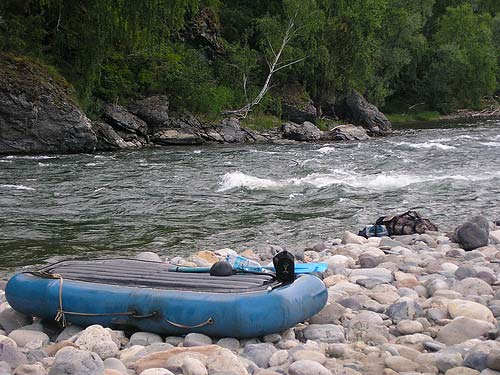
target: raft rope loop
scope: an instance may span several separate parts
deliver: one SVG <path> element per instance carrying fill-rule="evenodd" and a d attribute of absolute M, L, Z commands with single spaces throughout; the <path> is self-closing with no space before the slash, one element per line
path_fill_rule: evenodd
<path fill-rule="evenodd" d="M 154 311 L 151 313 L 143 315 L 138 315 L 136 311 L 131 311 L 111 313 L 85 313 L 68 311 L 64 311 L 63 306 L 63 287 L 64 279 L 60 274 L 43 271 L 32 271 L 28 273 L 44 278 L 55 279 L 59 279 L 59 284 L 58 301 L 59 305 L 54 320 L 59 323 L 65 328 L 67 325 L 66 315 L 85 316 L 129 316 L 135 319 L 144 319 L 153 317 L 158 315 L 158 312 Z M 211 325 L 215 323 L 214 318 L 210 317 L 207 320 L 199 324 L 191 326 L 173 322 L 165 318 L 164 320 L 171 325 L 178 328 L 186 329 L 199 328 L 207 325 Z"/>

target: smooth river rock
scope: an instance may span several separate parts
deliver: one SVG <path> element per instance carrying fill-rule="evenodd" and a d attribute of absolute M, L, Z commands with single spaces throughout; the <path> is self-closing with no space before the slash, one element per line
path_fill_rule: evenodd
<path fill-rule="evenodd" d="M 309 360 L 302 360 L 295 362 L 289 367 L 288 371 L 289 375 L 331 375 L 331 372 L 320 364 L 316 362 Z"/>
<path fill-rule="evenodd" d="M 492 323 L 496 322 L 491 311 L 489 308 L 481 304 L 471 301 L 465 300 L 455 299 L 448 302 L 448 312 L 451 317 L 454 318 L 461 316 Z"/>
<path fill-rule="evenodd" d="M 332 343 L 337 343 L 345 341 L 345 334 L 343 329 L 341 326 L 330 324 L 325 324 L 321 325 L 317 324 L 310 324 L 303 332 L 305 338 L 311 340 L 317 340 Z"/>
<path fill-rule="evenodd" d="M 470 339 L 478 338 L 487 334 L 489 330 L 493 328 L 492 324 L 482 321 L 464 317 L 462 318 L 458 318 L 441 328 L 436 338 L 436 340 L 447 345 L 453 345 L 458 344 Z"/>
<path fill-rule="evenodd" d="M 47 375 L 103 375 L 104 371 L 104 365 L 102 360 L 97 354 L 90 352 L 71 348 L 67 350 L 61 351 L 56 355 L 54 363 Z"/>

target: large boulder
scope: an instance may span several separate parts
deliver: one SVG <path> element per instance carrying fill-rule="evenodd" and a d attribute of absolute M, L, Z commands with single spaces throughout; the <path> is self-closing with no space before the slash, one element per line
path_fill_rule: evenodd
<path fill-rule="evenodd" d="M 468 251 L 473 250 L 480 247 L 488 245 L 489 239 L 489 224 L 486 218 L 481 216 L 477 216 L 462 224 L 455 228 L 452 236 L 452 240 L 460 245 L 463 249 Z"/>
<path fill-rule="evenodd" d="M 247 141 L 248 134 L 241 129 L 239 121 L 237 118 L 226 118 L 222 120 L 221 125 L 216 125 L 215 129 L 220 135 L 226 143 L 239 143 Z"/>
<path fill-rule="evenodd" d="M 148 127 L 145 121 L 141 119 L 121 106 L 116 104 L 109 104 L 104 107 L 103 116 L 107 123 L 111 125 L 118 135 L 128 142 L 138 147 L 145 145 L 149 142 L 148 135 Z"/>
<path fill-rule="evenodd" d="M 148 126 L 150 133 L 153 133 L 165 127 L 169 118 L 169 102 L 167 97 L 162 95 L 155 96 L 147 97 L 131 104 L 129 108 L 131 112 L 146 122 Z"/>
<path fill-rule="evenodd" d="M 106 123 L 101 121 L 96 121 L 91 124 L 97 137 L 97 142 L 96 151 L 113 151 L 128 148 L 129 144 L 113 129 L 113 127 Z"/>
<path fill-rule="evenodd" d="M 312 123 L 307 121 L 306 121 L 299 125 L 295 123 L 290 122 L 284 123 L 281 127 L 282 134 L 283 138 L 297 141 L 306 142 L 312 142 L 320 140 L 323 136 L 323 132 Z"/>
<path fill-rule="evenodd" d="M 367 130 L 370 135 L 387 135 L 391 130 L 391 123 L 382 112 L 380 112 L 376 106 L 368 102 L 360 93 L 355 90 L 352 90 L 335 107 L 336 113 L 339 117 L 347 120 L 356 125 L 362 126 Z"/>
<path fill-rule="evenodd" d="M 181 130 L 173 129 L 168 129 L 157 132 L 151 137 L 151 141 L 156 144 L 161 145 L 193 145 L 200 144 L 204 143 L 204 140 L 196 134 L 189 132 L 182 132 Z"/>
<path fill-rule="evenodd" d="M 300 123 L 307 121 L 314 123 L 316 123 L 317 119 L 316 113 L 316 109 L 311 102 L 301 105 L 295 104 L 282 103 L 281 107 L 282 113 L 282 119 L 290 121 Z"/>
<path fill-rule="evenodd" d="M 0 154 L 31 153 L 66 153 L 93 152 L 96 146 L 97 140 L 92 128 L 90 121 L 78 107 L 71 86 L 61 77 L 50 73 L 46 68 L 23 57 L 0 53 Z"/>
<path fill-rule="evenodd" d="M 281 100 L 281 113 L 279 113 L 282 119 L 299 124 L 308 121 L 316 125 L 317 117 L 317 111 L 314 105 L 314 103 L 309 96 L 306 90 L 300 84 L 289 84 L 280 88 L 276 94 L 276 96 Z"/>
<path fill-rule="evenodd" d="M 357 126 L 350 124 L 340 125 L 333 128 L 328 131 L 324 133 L 324 140 L 333 141 L 347 141 L 366 140 L 370 139 L 365 129 L 361 126 Z"/>

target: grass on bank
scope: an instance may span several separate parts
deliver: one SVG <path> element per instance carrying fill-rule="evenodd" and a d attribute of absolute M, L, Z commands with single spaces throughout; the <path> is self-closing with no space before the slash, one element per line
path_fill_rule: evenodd
<path fill-rule="evenodd" d="M 259 114 L 253 113 L 248 115 L 249 116 L 241 120 L 240 122 L 243 127 L 251 129 L 257 131 L 264 131 L 273 129 L 278 127 L 284 122 L 276 116 L 268 114 L 261 113 Z"/>
<path fill-rule="evenodd" d="M 422 112 L 406 113 L 389 113 L 385 115 L 391 122 L 396 123 L 412 122 L 423 121 L 430 121 L 439 120 L 440 116 L 439 112 L 435 111 L 420 111 Z"/>

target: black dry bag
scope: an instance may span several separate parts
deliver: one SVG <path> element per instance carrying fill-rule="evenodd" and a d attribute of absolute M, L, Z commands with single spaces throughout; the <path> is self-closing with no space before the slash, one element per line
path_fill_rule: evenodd
<path fill-rule="evenodd" d="M 276 274 L 276 278 L 280 281 L 286 283 L 290 283 L 295 280 L 294 263 L 294 256 L 289 252 L 285 250 L 280 252 L 274 256 L 273 261 L 274 266 Z"/>

